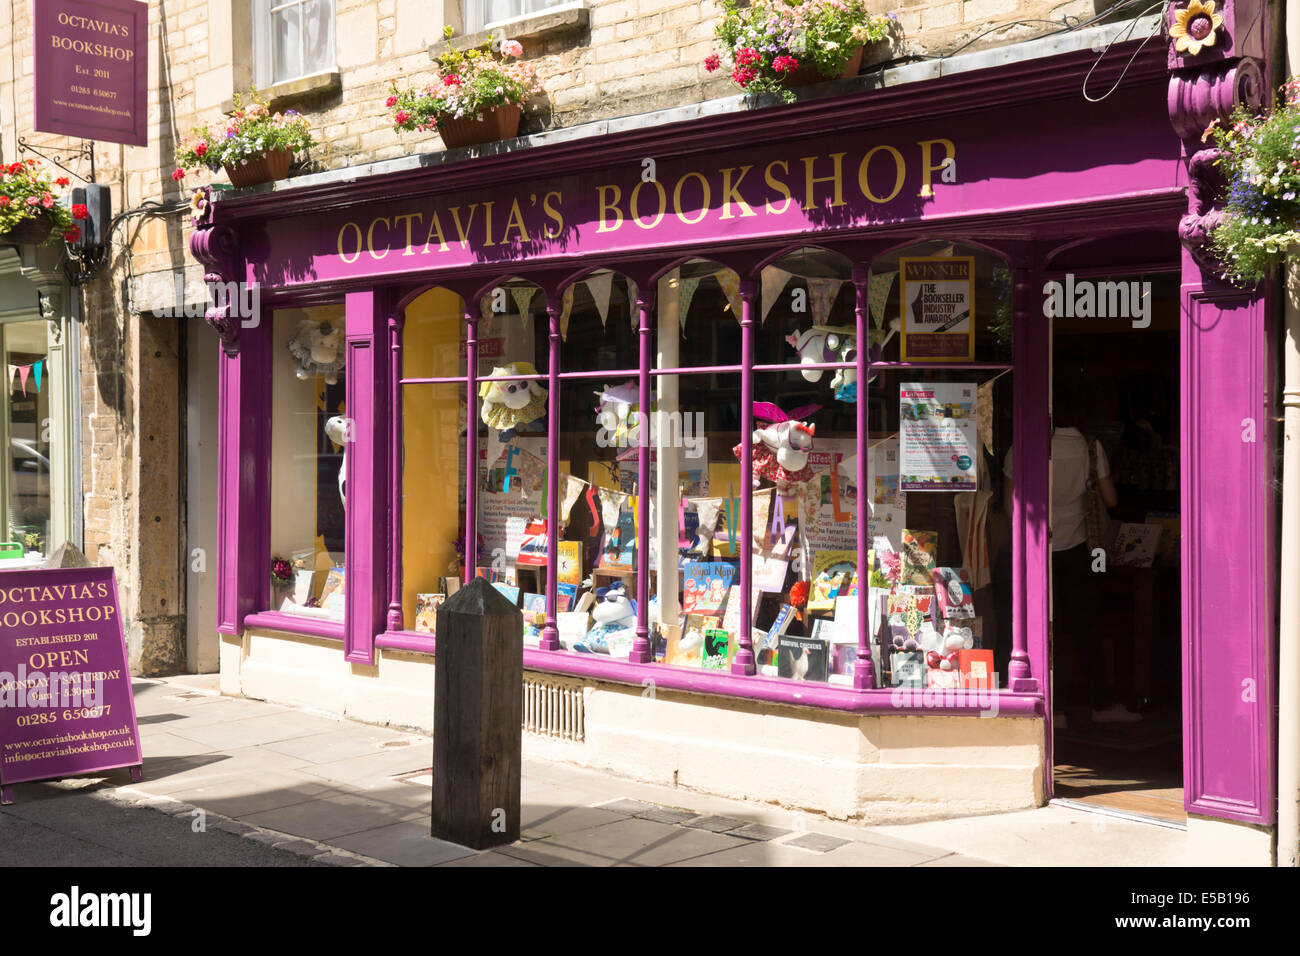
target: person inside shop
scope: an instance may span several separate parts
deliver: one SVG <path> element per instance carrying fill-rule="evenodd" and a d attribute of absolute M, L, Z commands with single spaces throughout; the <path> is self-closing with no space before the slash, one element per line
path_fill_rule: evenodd
<path fill-rule="evenodd" d="M 1054 381 L 1051 447 L 1050 519 L 1051 523 L 1054 663 L 1056 668 L 1054 722 L 1059 729 L 1067 729 L 1069 713 L 1088 705 L 1092 720 L 1097 723 L 1129 723 L 1141 720 L 1141 715 L 1120 704 L 1110 680 L 1102 642 L 1088 624 L 1097 599 L 1092 554 L 1088 545 L 1087 516 L 1090 473 L 1088 441 L 1078 427 L 1083 419 L 1080 397 L 1084 392 L 1083 383 L 1057 376 Z M 1106 510 L 1118 506 L 1118 496 L 1102 444 L 1093 439 L 1096 461 L 1096 491 Z M 1011 510 L 1013 449 L 1007 452 L 1003 468 L 1006 481 L 1005 504 Z"/>

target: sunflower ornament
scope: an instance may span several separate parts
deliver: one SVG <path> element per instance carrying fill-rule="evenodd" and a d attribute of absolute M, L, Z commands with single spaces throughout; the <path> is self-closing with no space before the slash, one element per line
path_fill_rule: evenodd
<path fill-rule="evenodd" d="M 1175 48 L 1179 53 L 1187 53 L 1193 56 L 1199 55 L 1204 47 L 1214 46 L 1216 42 L 1217 32 L 1223 23 L 1223 16 L 1216 12 L 1216 0 L 1191 0 L 1185 9 L 1175 9 L 1174 14 L 1175 23 L 1170 28 L 1170 36 L 1176 39 Z"/>

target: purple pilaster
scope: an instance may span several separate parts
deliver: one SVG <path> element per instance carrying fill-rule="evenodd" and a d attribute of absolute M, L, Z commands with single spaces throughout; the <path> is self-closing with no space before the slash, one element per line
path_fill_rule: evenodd
<path fill-rule="evenodd" d="M 558 373 L 560 362 L 562 301 L 560 295 L 547 291 L 547 306 L 549 333 L 547 425 L 547 511 L 546 518 L 548 554 L 546 584 L 546 617 L 539 643 L 539 650 L 558 650 L 560 646 L 556 621 L 559 526 L 559 397 L 559 382 Z"/>
<path fill-rule="evenodd" d="M 858 395 L 855 407 L 858 452 L 856 458 L 857 503 L 858 601 L 858 657 L 854 669 L 854 688 L 869 689 L 874 688 L 874 670 L 871 656 L 869 623 L 870 569 L 863 567 L 869 550 L 868 499 L 864 490 L 868 488 L 868 449 L 869 441 L 868 416 L 868 309 L 869 270 L 862 266 L 854 266 L 852 273 L 855 295 L 856 351 L 855 356 Z M 839 467 L 833 461 L 832 468 Z"/>
<path fill-rule="evenodd" d="M 653 661 L 653 648 L 649 637 L 648 616 L 649 607 L 650 549 L 650 533 L 651 379 L 649 372 L 652 364 L 651 349 L 651 337 L 654 303 L 654 286 L 649 282 L 638 287 L 637 303 L 639 314 L 638 340 L 639 344 L 639 423 L 637 455 L 638 478 L 637 497 L 637 535 L 636 552 L 637 612 L 636 635 L 628 660 L 634 663 L 647 663 Z M 660 555 L 660 562 L 670 559 L 668 555 Z"/>
<path fill-rule="evenodd" d="M 345 295 L 346 397 L 349 424 L 346 453 L 345 557 L 347 569 L 344 629 L 346 660 L 373 665 L 375 635 L 384 631 L 387 605 L 384 552 L 388 527 L 386 518 L 387 466 L 387 378 L 391 353 L 381 347 L 388 341 L 388 314 L 382 293 L 372 290 Z"/>
<path fill-rule="evenodd" d="M 477 560 L 477 496 L 478 474 L 478 424 L 479 420 L 477 372 L 478 355 L 477 328 L 478 317 L 477 302 L 465 302 L 466 348 L 466 479 L 463 583 L 468 584 L 474 577 Z"/>
<path fill-rule="evenodd" d="M 741 581 L 741 593 L 744 599 L 740 609 L 737 651 L 732 666 L 732 674 L 752 675 L 756 673 L 756 661 L 752 647 L 751 594 L 752 584 L 753 517 L 752 447 L 754 426 L 752 384 L 753 348 L 753 317 L 758 288 L 756 280 L 743 275 L 739 281 L 742 300 L 741 331 L 741 447 L 740 476 L 742 488 L 739 577 Z M 774 496 L 774 507 L 781 506 L 779 498 Z"/>
<path fill-rule="evenodd" d="M 388 319 L 389 344 L 390 462 L 388 487 L 389 491 L 387 513 L 389 517 L 389 600 L 387 618 L 387 631 L 397 631 L 403 629 L 404 621 L 402 606 L 402 539 L 403 504 L 401 496 L 403 465 L 402 421 L 403 407 L 403 393 L 401 384 L 401 343 L 403 314 L 395 311 Z"/>
<path fill-rule="evenodd" d="M 1039 681 L 1031 675 L 1045 672 L 1050 601 L 1048 500 L 1049 488 L 1050 424 L 1047 400 L 1024 400 L 1023 396 L 1050 396 L 1050 330 L 1034 290 L 1042 288 L 1035 270 L 1022 267 L 1013 269 L 1014 342 L 1017 401 L 1013 427 L 1014 454 L 1013 467 L 1014 507 L 1013 534 L 1013 605 L 1012 650 L 1008 670 L 1008 690 L 1033 694 L 1039 691 Z M 1033 654 L 1028 642 L 1034 641 Z"/>

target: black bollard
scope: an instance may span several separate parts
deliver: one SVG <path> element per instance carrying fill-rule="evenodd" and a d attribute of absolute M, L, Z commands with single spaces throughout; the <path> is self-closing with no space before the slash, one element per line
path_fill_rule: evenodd
<path fill-rule="evenodd" d="M 482 577 L 455 592 L 437 611 L 436 635 L 432 819 L 431 836 L 479 850 L 515 842 L 520 835 L 522 720 L 522 614 Z"/>

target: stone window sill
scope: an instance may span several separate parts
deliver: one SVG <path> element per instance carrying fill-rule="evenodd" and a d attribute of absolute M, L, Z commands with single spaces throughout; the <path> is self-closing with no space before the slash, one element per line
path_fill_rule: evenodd
<path fill-rule="evenodd" d="M 279 111 L 308 99 L 342 91 L 341 74 L 337 71 L 329 71 L 275 84 L 257 91 L 272 112 Z M 233 98 L 224 102 L 221 108 L 224 113 L 232 113 L 236 108 Z"/>
<path fill-rule="evenodd" d="M 585 5 L 575 5 L 549 10 L 500 23 L 469 35 L 455 38 L 455 48 L 460 49 L 472 48 L 488 42 L 494 35 L 504 32 L 507 38 L 527 42 L 536 42 L 579 33 L 586 30 L 589 24 L 589 11 Z M 440 41 L 428 47 L 430 56 L 436 58 L 446 53 L 453 46 L 444 41 Z"/>

